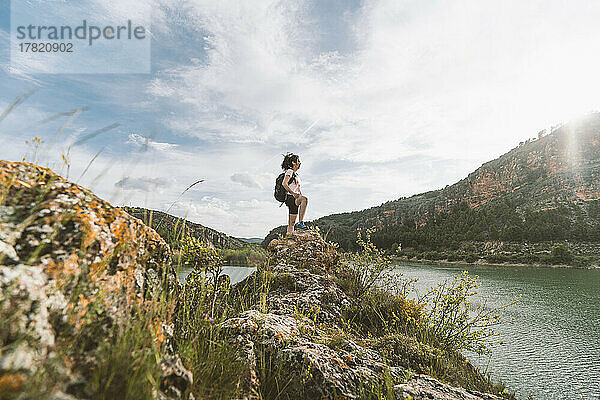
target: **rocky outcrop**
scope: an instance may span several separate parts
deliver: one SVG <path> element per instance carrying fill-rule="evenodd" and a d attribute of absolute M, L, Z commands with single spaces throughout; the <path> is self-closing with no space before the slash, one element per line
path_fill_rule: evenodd
<path fill-rule="evenodd" d="M 314 231 L 303 231 L 272 241 L 268 246 L 272 256 L 270 266 L 259 268 L 257 272 L 235 286 L 233 292 L 252 292 L 259 281 L 268 286 L 268 295 L 251 309 L 222 323 L 223 328 L 249 366 L 249 371 L 241 383 L 244 389 L 241 399 L 257 399 L 256 393 L 283 399 L 367 399 L 387 384 L 397 399 L 499 399 L 495 396 L 464 391 L 427 377 L 413 376 L 402 366 L 390 364 L 380 353 L 368 345 L 368 340 L 344 333 L 343 311 L 353 301 L 339 288 L 330 272 L 338 257 L 334 247 L 327 243 Z"/>
<path fill-rule="evenodd" d="M 333 267 L 339 259 L 335 246 L 324 241 L 316 231 L 297 231 L 295 234 L 273 240 L 268 243 L 268 249 L 271 254 L 272 262 L 277 263 L 284 263 L 292 265 L 297 265 L 312 269 L 316 272 L 324 273 Z"/>
<path fill-rule="evenodd" d="M 396 386 L 396 389 L 401 392 L 401 399 L 425 399 L 448 400 L 494 400 L 499 398 L 490 394 L 467 390 L 446 385 L 435 379 L 425 375 L 421 375 L 417 374 L 411 378 L 408 382 Z"/>
<path fill-rule="evenodd" d="M 143 331 L 152 336 L 146 348 L 132 349 L 127 342 L 119 348 L 113 338 L 135 315 L 156 305 L 156 293 L 175 299 L 167 305 L 177 310 L 177 301 L 193 295 L 193 280 L 203 279 L 201 273 L 189 274 L 190 293 L 182 292 L 169 261 L 171 256 L 169 247 L 157 233 L 132 216 L 100 199 L 87 190 L 35 164 L 0 161 L 0 363 L 0 393 L 15 397 L 26 389 L 31 397 L 75 400 L 94 397 L 90 384 L 94 371 L 102 368 L 103 353 L 117 347 L 118 356 L 156 348 L 161 350 L 161 359 L 152 359 L 157 375 L 143 378 L 156 382 L 157 391 L 144 396 L 159 399 L 182 398 L 193 378 L 169 343 L 175 327 L 168 311 L 159 318 L 139 319 L 148 322 Z M 367 338 L 349 332 L 345 313 L 356 300 L 349 297 L 337 284 L 334 274 L 339 266 L 335 247 L 325 242 L 316 231 L 303 231 L 269 243 L 270 262 L 242 282 L 222 292 L 232 299 L 239 295 L 246 305 L 232 317 L 216 324 L 248 367 L 238 381 L 242 399 L 272 398 L 292 399 L 367 399 L 384 390 L 399 399 L 497 399 L 493 396 L 455 388 L 425 376 L 413 375 L 402 365 L 386 355 Z M 33 388 L 42 377 L 53 379 L 40 388 Z M 116 366 L 109 365 L 109 373 L 118 373 Z M 125 358 L 137 362 L 141 358 Z"/>
<path fill-rule="evenodd" d="M 82 382 L 94 367 L 99 342 L 109 336 L 112 328 L 125 323 L 136 308 L 143 307 L 157 290 L 175 295 L 179 289 L 175 274 L 169 263 L 171 249 L 157 233 L 123 211 L 110 205 L 86 189 L 62 178 L 50 170 L 31 163 L 0 161 L 0 320 L 0 391 L 20 391 L 38 370 L 52 362 L 57 372 L 57 381 L 48 396 L 89 396 L 81 392 Z M 159 397 L 181 395 L 192 379 L 176 355 L 170 355 L 162 361 L 164 392 Z M 169 333 L 172 329 L 171 321 L 156 321 L 154 332 L 156 341 L 168 349 Z M 72 340 L 74 346 L 81 346 L 66 359 L 57 355 L 57 342 Z"/>

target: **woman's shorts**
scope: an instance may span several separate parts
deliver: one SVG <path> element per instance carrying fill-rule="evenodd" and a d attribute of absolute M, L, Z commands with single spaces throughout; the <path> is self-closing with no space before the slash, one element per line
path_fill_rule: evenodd
<path fill-rule="evenodd" d="M 288 194 L 287 194 L 286 198 L 285 203 L 289 209 L 289 214 L 296 215 L 298 214 L 298 207 L 295 203 L 295 199 L 296 200 L 292 195 Z"/>

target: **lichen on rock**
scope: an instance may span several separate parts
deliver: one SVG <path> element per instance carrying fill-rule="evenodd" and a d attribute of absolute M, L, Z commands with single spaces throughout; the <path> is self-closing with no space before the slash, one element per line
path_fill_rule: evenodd
<path fill-rule="evenodd" d="M 71 354 L 71 359 L 61 365 L 62 376 L 52 395 L 70 393 L 77 395 L 76 387 L 82 386 L 80 380 L 94 368 L 97 347 L 114 327 L 126 323 L 135 306 L 143 306 L 157 292 L 177 293 L 180 289 L 170 261 L 170 248 L 158 234 L 140 221 L 96 196 L 90 191 L 57 175 L 50 170 L 32 163 L 0 161 L 0 315 L 2 322 L 0 329 L 0 381 L 18 373 L 25 381 L 55 355 L 58 339 L 65 340 L 78 335 L 85 347 Z M 188 385 L 192 377 L 178 368 L 164 368 L 169 374 L 177 370 Z M 157 329 L 157 337 L 162 338 L 163 330 L 169 330 L 170 321 L 164 321 L 165 329 Z M 174 378 L 178 383 L 179 390 L 167 392 L 182 393 L 186 385 Z"/>

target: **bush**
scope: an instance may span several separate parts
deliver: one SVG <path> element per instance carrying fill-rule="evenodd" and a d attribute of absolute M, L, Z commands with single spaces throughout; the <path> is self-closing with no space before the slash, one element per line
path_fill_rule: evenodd
<path fill-rule="evenodd" d="M 464 257 L 464 261 L 467 263 L 474 263 L 478 261 L 480 257 L 478 255 L 474 254 L 468 254 Z"/>
<path fill-rule="evenodd" d="M 525 254 L 521 256 L 522 263 L 523 262 L 527 264 L 532 264 L 539 263 L 540 261 L 540 256 L 536 254 Z"/>
<path fill-rule="evenodd" d="M 571 264 L 577 267 L 587 267 L 591 265 L 592 261 L 591 257 L 587 256 L 574 256 L 574 258 Z"/>
<path fill-rule="evenodd" d="M 385 274 L 393 270 L 395 267 L 390 256 L 385 255 L 384 251 L 376 247 L 371 241 L 371 236 L 372 230 L 367 230 L 364 241 L 360 230 L 357 235 L 357 243 L 360 250 L 354 253 L 345 253 L 341 260 L 340 265 L 343 270 L 343 274 L 342 284 L 351 297 L 359 301 L 376 285 Z"/>
<path fill-rule="evenodd" d="M 412 335 L 416 335 L 419 331 L 423 322 L 422 314 L 423 310 L 423 305 L 411 299 L 402 294 L 395 295 L 384 289 L 378 288 L 372 288 L 363 298 L 361 302 L 355 302 L 344 312 L 346 320 L 351 323 L 355 330 L 364 335 L 380 336 L 398 333 Z"/>
<path fill-rule="evenodd" d="M 444 259 L 445 257 L 443 253 L 440 253 L 436 251 L 431 251 L 423 254 L 423 256 L 425 259 L 435 261 Z"/>
<path fill-rule="evenodd" d="M 485 260 L 490 263 L 494 263 L 498 264 L 508 262 L 510 261 L 510 257 L 506 255 L 502 254 L 491 254 L 485 256 Z"/>
<path fill-rule="evenodd" d="M 551 262 L 554 264 L 569 264 L 573 261 L 574 257 L 571 251 L 567 245 L 561 243 L 557 243 L 552 246 L 551 255 Z"/>
<path fill-rule="evenodd" d="M 225 264 L 229 265 L 244 266 L 256 266 L 264 264 L 267 259 L 267 251 L 258 245 L 249 244 L 239 249 L 222 249 L 220 252 Z"/>
<path fill-rule="evenodd" d="M 504 386 L 494 384 L 460 355 L 461 350 L 485 351 L 490 339 L 496 335 L 492 327 L 501 322 L 499 315 L 501 308 L 489 309 L 474 306 L 470 301 L 478 284 L 476 279 L 469 276 L 466 272 L 445 283 L 433 288 L 424 295 L 415 299 L 408 295 L 413 292 L 414 279 L 407 279 L 400 275 L 387 273 L 386 261 L 370 242 L 368 234 L 366 240 L 359 243 L 363 251 L 352 255 L 352 264 L 336 271 L 336 279 L 340 288 L 352 299 L 350 306 L 343 310 L 343 319 L 350 334 L 368 338 L 389 359 L 411 370 L 432 375 L 442 380 L 476 390 L 500 393 L 505 397 L 515 398 L 504 392 Z"/>
<path fill-rule="evenodd" d="M 465 259 L 465 255 L 455 253 L 451 253 L 447 255 L 447 260 L 450 261 L 460 261 Z"/>
<path fill-rule="evenodd" d="M 423 330 L 422 338 L 433 345 L 449 351 L 458 351 L 467 350 L 482 353 L 488 349 L 487 345 L 490 339 L 498 334 L 492 328 L 502 322 L 499 312 L 517 301 L 512 302 L 499 308 L 492 308 L 473 305 L 469 299 L 477 293 L 476 289 L 480 286 L 477 277 L 471 277 L 467 271 L 463 271 L 461 274 L 430 289 L 420 300 L 426 304 L 424 314 L 427 319 L 427 329 Z"/>

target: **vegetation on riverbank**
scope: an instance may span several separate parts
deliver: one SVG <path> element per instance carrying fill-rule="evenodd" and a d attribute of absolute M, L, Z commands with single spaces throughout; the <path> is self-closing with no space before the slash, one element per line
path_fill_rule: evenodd
<path fill-rule="evenodd" d="M 395 254 L 397 260 L 401 261 L 422 262 L 420 261 L 459 263 L 493 265 L 500 264 L 515 265 L 550 266 L 569 266 L 579 268 L 586 268 L 600 265 L 600 257 L 596 256 L 592 256 L 574 255 L 567 243 L 554 243 L 549 250 L 541 251 L 534 253 L 527 253 L 511 251 L 502 251 L 491 253 L 484 250 L 478 252 L 476 246 L 470 246 L 466 247 L 462 250 L 452 251 L 427 251 L 421 252 L 413 250 L 402 250 L 398 249 Z"/>
<path fill-rule="evenodd" d="M 257 267 L 266 263 L 268 255 L 265 249 L 264 249 L 258 244 L 247 243 L 243 247 L 234 249 L 222 249 L 220 252 L 224 262 L 227 265 Z"/>

